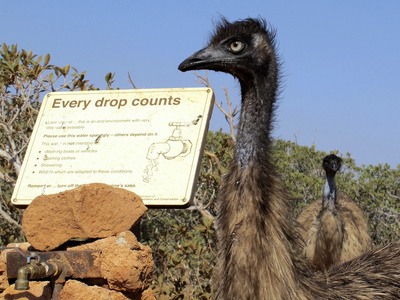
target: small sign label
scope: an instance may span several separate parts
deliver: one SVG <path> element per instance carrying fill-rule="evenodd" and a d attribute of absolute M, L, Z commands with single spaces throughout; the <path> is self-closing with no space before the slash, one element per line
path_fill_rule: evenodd
<path fill-rule="evenodd" d="M 57 193 L 78 187 L 79 185 L 98 182 L 133 191 L 141 197 L 146 205 L 169 206 L 188 206 L 194 195 L 206 136 L 214 102 L 214 92 L 209 88 L 122 90 L 77 92 L 60 92 L 50 93 L 45 96 L 34 128 L 12 198 L 13 205 L 27 205 L 37 196 Z"/>

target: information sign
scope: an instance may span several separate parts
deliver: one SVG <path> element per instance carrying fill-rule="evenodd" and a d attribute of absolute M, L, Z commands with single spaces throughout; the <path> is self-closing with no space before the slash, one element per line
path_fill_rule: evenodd
<path fill-rule="evenodd" d="M 83 184 L 99 182 L 133 191 L 141 197 L 146 205 L 171 206 L 187 206 L 193 198 L 214 99 L 213 91 L 209 88 L 186 88 L 182 89 L 150 89 L 73 92 L 56 92 L 45 95 L 28 147 L 12 198 L 13 205 L 28 205 L 35 197 L 45 194 L 52 194 L 71 189 Z"/>

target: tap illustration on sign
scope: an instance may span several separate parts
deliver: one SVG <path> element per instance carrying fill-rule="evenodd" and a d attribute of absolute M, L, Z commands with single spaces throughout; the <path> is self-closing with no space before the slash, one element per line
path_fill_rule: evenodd
<path fill-rule="evenodd" d="M 191 153 L 192 146 L 192 142 L 188 139 L 183 139 L 182 134 L 182 127 L 187 127 L 192 125 L 196 125 L 202 116 L 198 116 L 197 119 L 191 122 L 170 122 L 168 125 L 174 128 L 170 137 L 164 142 L 159 142 L 151 144 L 148 150 L 147 155 L 148 164 L 144 170 L 143 181 L 147 183 L 149 182 L 155 171 L 157 171 L 159 163 L 158 160 L 160 156 L 168 160 L 172 160 L 178 157 L 184 157 Z"/>

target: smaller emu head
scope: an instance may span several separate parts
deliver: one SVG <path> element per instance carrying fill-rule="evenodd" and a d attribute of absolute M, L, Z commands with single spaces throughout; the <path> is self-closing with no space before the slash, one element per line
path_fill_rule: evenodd
<path fill-rule="evenodd" d="M 341 167 L 342 161 L 342 159 L 334 154 L 330 154 L 323 159 L 323 163 L 322 165 L 327 175 L 335 175 L 337 171 L 339 171 Z"/>

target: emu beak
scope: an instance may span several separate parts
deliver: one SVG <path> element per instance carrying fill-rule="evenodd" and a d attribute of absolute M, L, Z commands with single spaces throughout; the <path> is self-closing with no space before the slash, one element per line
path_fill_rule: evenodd
<path fill-rule="evenodd" d="M 207 48 L 205 48 L 193 54 L 185 60 L 179 65 L 178 69 L 183 72 L 191 70 L 197 70 L 202 69 L 202 67 L 206 61 L 210 58 L 210 55 L 207 55 L 206 52 Z"/>
<path fill-rule="evenodd" d="M 178 69 L 183 72 L 193 70 L 197 70 L 206 69 L 218 71 L 221 68 L 218 68 L 224 58 L 223 51 L 214 48 L 214 47 L 210 46 L 203 49 L 193 54 L 185 60 L 179 65 Z"/>
<path fill-rule="evenodd" d="M 340 169 L 340 165 L 336 163 L 334 163 L 331 167 L 334 172 L 336 172 Z"/>

